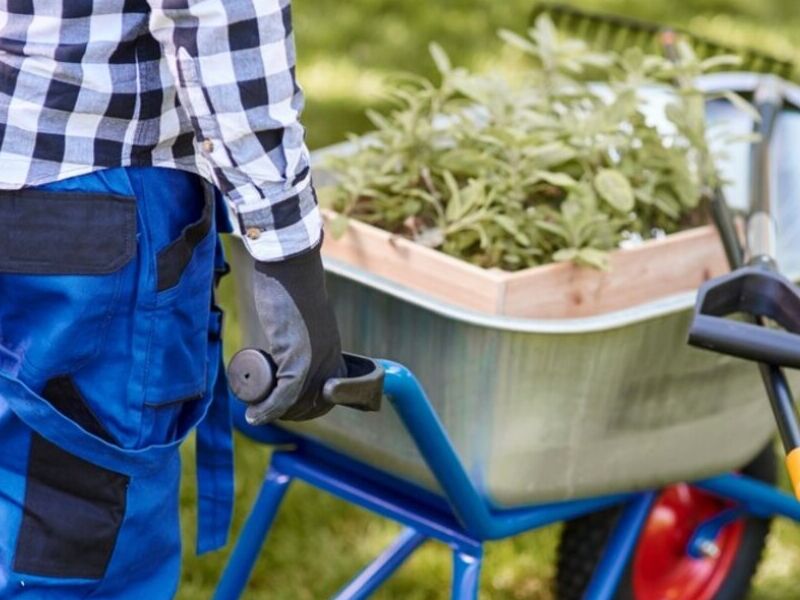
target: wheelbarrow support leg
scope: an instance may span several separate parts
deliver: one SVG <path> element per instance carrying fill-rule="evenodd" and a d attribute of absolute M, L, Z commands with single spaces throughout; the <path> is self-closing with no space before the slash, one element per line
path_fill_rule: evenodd
<path fill-rule="evenodd" d="M 333 600 L 364 600 L 370 597 L 410 556 L 416 550 L 426 541 L 426 537 L 413 529 L 407 527 L 398 537 L 391 546 L 384 551 L 376 560 L 367 567 L 333 598 Z"/>
<path fill-rule="evenodd" d="M 636 496 L 625 505 L 614 530 L 607 544 L 601 560 L 584 596 L 585 600 L 613 600 L 620 580 L 628 564 L 655 498 L 655 492 L 647 492 Z"/>
<path fill-rule="evenodd" d="M 271 466 L 249 516 L 240 534 L 236 545 L 223 574 L 214 596 L 214 600 L 234 600 L 240 597 L 248 581 L 253 568 L 287 490 L 292 478 Z"/>
<path fill-rule="evenodd" d="M 477 600 L 478 596 L 480 580 L 480 573 L 482 562 L 482 553 L 478 552 L 467 552 L 457 549 L 453 553 L 454 566 L 453 573 L 452 600 Z"/>

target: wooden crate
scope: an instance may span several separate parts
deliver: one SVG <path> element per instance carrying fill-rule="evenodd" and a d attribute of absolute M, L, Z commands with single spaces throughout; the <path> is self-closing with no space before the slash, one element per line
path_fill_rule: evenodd
<path fill-rule="evenodd" d="M 611 254 L 609 270 L 605 272 L 568 263 L 557 263 L 515 272 L 481 268 L 356 220 L 350 220 L 346 232 L 338 240 L 328 234 L 323 247 L 324 255 L 383 277 L 403 286 L 457 306 L 493 315 L 527 318 L 573 318 L 590 316 L 620 310 L 678 293 L 694 290 L 703 282 L 728 271 L 724 251 L 714 226 L 704 226 L 643 243 L 637 247 L 617 250 Z M 324 212 L 326 222 L 335 217 L 334 213 Z"/>

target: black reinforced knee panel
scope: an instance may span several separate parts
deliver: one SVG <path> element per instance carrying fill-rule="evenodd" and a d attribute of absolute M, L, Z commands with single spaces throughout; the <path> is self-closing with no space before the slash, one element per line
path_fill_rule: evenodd
<path fill-rule="evenodd" d="M 34 433 L 32 436 L 22 523 L 17 542 L 14 564 L 15 572 L 50 577 L 98 579 L 103 577 L 112 555 L 125 513 L 128 477 L 90 463 L 67 452 Z"/>

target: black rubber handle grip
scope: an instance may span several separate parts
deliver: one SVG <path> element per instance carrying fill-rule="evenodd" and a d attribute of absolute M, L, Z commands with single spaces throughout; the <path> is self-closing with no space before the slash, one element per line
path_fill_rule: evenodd
<path fill-rule="evenodd" d="M 786 331 L 770 329 L 757 325 L 714 316 L 696 315 L 689 331 L 689 344 L 725 354 L 762 363 L 794 368 L 800 368 L 800 336 Z"/>
<path fill-rule="evenodd" d="M 342 353 L 347 370 L 347 377 L 331 378 L 325 382 L 322 392 L 324 398 L 330 403 L 364 411 L 374 412 L 381 409 L 384 369 L 378 362 L 372 359 L 353 354 Z M 245 348 L 234 355 L 227 368 L 228 380 L 231 390 L 238 399 L 248 404 L 255 404 L 267 398 L 276 384 L 275 374 L 276 368 L 274 361 L 263 351 L 253 348 Z"/>

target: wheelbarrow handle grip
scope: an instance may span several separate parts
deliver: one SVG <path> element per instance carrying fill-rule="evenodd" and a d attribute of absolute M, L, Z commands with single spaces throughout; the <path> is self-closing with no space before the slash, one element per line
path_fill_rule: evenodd
<path fill-rule="evenodd" d="M 696 315 L 691 326 L 689 334 L 689 344 L 725 354 L 762 363 L 793 368 L 800 368 L 800 335 L 780 330 L 770 329 L 754 324 L 706 315 Z"/>
<path fill-rule="evenodd" d="M 330 378 L 324 383 L 322 393 L 324 399 L 330 403 L 364 411 L 378 411 L 381 405 L 384 374 L 384 369 L 378 362 L 372 359 L 353 354 L 342 353 L 347 370 L 347 377 Z M 264 351 L 254 348 L 245 348 L 234 355 L 227 368 L 228 380 L 231 390 L 238 399 L 247 404 L 256 404 L 267 398 L 276 385 L 276 365 L 270 356 Z"/>

